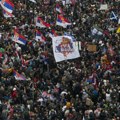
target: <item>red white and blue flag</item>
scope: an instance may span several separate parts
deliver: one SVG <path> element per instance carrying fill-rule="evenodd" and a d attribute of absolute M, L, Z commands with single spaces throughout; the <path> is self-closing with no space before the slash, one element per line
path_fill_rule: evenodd
<path fill-rule="evenodd" d="M 62 9 L 59 4 L 56 4 L 56 11 L 62 14 L 63 13 Z"/>
<path fill-rule="evenodd" d="M 36 30 L 36 41 L 46 42 L 45 41 L 46 39 L 40 31 Z"/>
<path fill-rule="evenodd" d="M 26 78 L 22 75 L 18 73 L 18 72 L 14 70 L 14 76 L 16 80 L 26 80 Z"/>
<path fill-rule="evenodd" d="M 44 20 L 41 19 L 43 18 L 37 17 L 36 22 L 36 26 L 43 28 L 49 28 L 50 26 L 50 24 L 45 22 Z"/>
<path fill-rule="evenodd" d="M 65 28 L 69 25 L 71 25 L 71 24 L 67 19 L 60 15 L 58 15 L 57 18 L 56 25 L 63 26 L 61 27 Z"/>
<path fill-rule="evenodd" d="M 12 13 L 14 8 L 14 4 L 9 0 L 1 0 L 0 3 L 3 9 L 7 11 L 8 13 Z"/>
<path fill-rule="evenodd" d="M 51 38 L 54 37 L 58 36 L 55 30 L 51 30 L 51 33 L 50 31 L 49 35 Z"/>
<path fill-rule="evenodd" d="M 27 44 L 26 43 L 26 38 L 20 34 L 16 31 L 14 31 L 14 38 L 12 39 L 13 41 L 23 45 Z"/>
<path fill-rule="evenodd" d="M 6 18 L 15 17 L 12 13 L 6 12 L 8 11 L 3 10 L 3 16 Z"/>

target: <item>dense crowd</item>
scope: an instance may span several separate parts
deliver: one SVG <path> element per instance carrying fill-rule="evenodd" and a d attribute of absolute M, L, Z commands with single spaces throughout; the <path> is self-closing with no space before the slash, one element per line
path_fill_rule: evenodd
<path fill-rule="evenodd" d="M 63 5 L 64 1 L 60 0 L 52 0 L 48 1 L 38 0 L 36 4 L 27 0 L 11 0 L 14 4 L 15 8 L 13 13 L 15 17 L 5 19 L 2 13 L 2 9 L 0 6 L 0 53 L 1 51 L 0 58 L 0 120 L 120 120 L 120 33 L 116 33 L 117 28 L 120 26 L 117 20 L 111 20 L 110 17 L 112 10 L 120 18 L 120 0 L 72 0 L 69 4 L 69 0 Z M 56 30 L 58 35 L 63 35 L 64 33 L 68 33 L 74 36 L 77 41 L 81 41 L 80 57 L 76 59 L 68 60 L 56 63 L 54 57 L 52 47 L 52 39 L 48 35 L 51 29 Z M 59 4 L 62 8 L 64 17 L 71 21 L 72 25 L 65 28 L 55 25 L 56 21 L 57 13 L 55 9 L 56 4 Z M 19 29 L 19 32 L 27 38 L 27 44 L 23 45 L 16 43 L 11 40 L 14 35 L 14 30 L 15 28 Z M 40 28 L 35 26 L 35 18 L 39 16 L 51 24 L 51 28 Z M 42 32 L 46 38 L 46 43 L 44 44 L 35 40 L 35 30 L 36 28 Z M 13 74 L 14 69 L 25 76 L 26 80 L 16 80 Z M 93 44 L 97 45 L 97 50 L 93 52 L 88 51 L 87 46 L 89 44 Z M 108 10 L 99 10 L 101 4 L 108 4 Z"/>

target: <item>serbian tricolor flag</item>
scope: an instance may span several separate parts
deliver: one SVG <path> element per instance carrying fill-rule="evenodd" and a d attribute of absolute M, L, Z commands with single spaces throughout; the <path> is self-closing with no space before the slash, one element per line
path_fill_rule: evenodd
<path fill-rule="evenodd" d="M 58 15 L 57 18 L 56 25 L 63 26 L 61 27 L 65 28 L 69 25 L 71 25 L 71 24 L 67 19 L 60 15 Z"/>
<path fill-rule="evenodd" d="M 40 31 L 36 30 L 36 41 L 46 42 L 45 41 L 46 39 Z"/>
<path fill-rule="evenodd" d="M 26 45 L 26 38 L 20 34 L 15 30 L 14 33 L 14 38 L 12 39 L 13 41 L 23 45 Z"/>
<path fill-rule="evenodd" d="M 8 12 L 8 13 L 12 13 L 14 8 L 14 4 L 9 0 L 1 0 L 0 5 L 1 3 L 2 8 Z"/>
<path fill-rule="evenodd" d="M 56 30 L 51 30 L 51 33 L 50 31 L 49 35 L 51 38 L 54 37 L 58 36 L 56 32 L 54 31 Z"/>
<path fill-rule="evenodd" d="M 6 18 L 14 17 L 14 15 L 13 14 L 8 12 L 4 10 L 3 11 L 3 16 Z"/>
<path fill-rule="evenodd" d="M 26 78 L 22 75 L 18 73 L 18 72 L 14 70 L 14 73 L 13 73 L 16 80 L 26 80 Z"/>
<path fill-rule="evenodd" d="M 56 11 L 62 14 L 63 13 L 62 9 L 59 4 L 56 4 Z"/>
<path fill-rule="evenodd" d="M 50 24 L 45 22 L 44 20 L 41 19 L 43 18 L 37 17 L 36 22 L 36 26 L 43 28 L 49 28 L 50 26 Z"/>

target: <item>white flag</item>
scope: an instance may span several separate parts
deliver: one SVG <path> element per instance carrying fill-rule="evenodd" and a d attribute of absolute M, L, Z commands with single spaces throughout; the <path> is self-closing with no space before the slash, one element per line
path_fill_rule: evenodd
<path fill-rule="evenodd" d="M 76 47 L 74 43 L 73 42 L 72 38 L 69 36 L 56 36 L 58 37 L 53 37 L 52 40 L 53 47 L 53 51 L 56 62 L 59 62 L 65 60 L 72 59 L 80 57 L 80 55 L 78 49 L 76 49 Z"/>
<path fill-rule="evenodd" d="M 108 5 L 106 4 L 101 4 L 100 6 L 100 10 L 108 10 Z"/>
<path fill-rule="evenodd" d="M 32 2 L 36 3 L 36 1 L 34 0 L 29 0 Z"/>
<path fill-rule="evenodd" d="M 103 33 L 95 28 L 91 30 L 93 36 L 94 35 L 102 35 Z"/>

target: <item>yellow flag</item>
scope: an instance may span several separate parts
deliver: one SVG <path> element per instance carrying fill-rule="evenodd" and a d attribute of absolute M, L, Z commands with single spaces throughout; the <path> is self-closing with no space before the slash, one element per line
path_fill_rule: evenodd
<path fill-rule="evenodd" d="M 120 33 L 120 27 L 118 28 L 116 33 Z"/>

